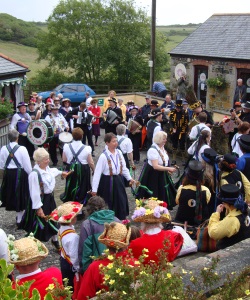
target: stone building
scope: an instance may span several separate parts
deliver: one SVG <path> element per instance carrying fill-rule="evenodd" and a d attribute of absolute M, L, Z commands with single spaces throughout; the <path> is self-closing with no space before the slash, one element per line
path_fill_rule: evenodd
<path fill-rule="evenodd" d="M 247 99 L 250 100 L 250 49 L 249 45 L 250 35 L 250 14 L 214 14 L 184 40 L 169 52 L 171 59 L 171 69 L 170 88 L 175 96 L 177 81 L 183 69 L 186 73 L 189 84 L 193 85 L 198 99 L 205 103 L 207 108 L 216 112 L 223 112 L 227 111 L 232 107 L 234 93 L 238 78 L 242 78 L 244 83 L 247 87 Z M 208 87 L 206 79 L 220 77 L 226 80 L 228 87 L 223 90 L 215 88 Z"/>

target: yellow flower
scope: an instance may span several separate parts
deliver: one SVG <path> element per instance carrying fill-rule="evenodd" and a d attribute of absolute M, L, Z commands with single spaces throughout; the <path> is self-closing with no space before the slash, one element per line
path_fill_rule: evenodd
<path fill-rule="evenodd" d="M 104 249 L 103 251 L 104 253 L 108 253 L 109 251 L 109 249 Z"/>
<path fill-rule="evenodd" d="M 187 271 L 184 269 L 182 269 L 182 273 L 185 274 L 187 274 Z"/>
<path fill-rule="evenodd" d="M 218 273 L 216 272 L 214 272 L 214 275 L 218 276 Z"/>
<path fill-rule="evenodd" d="M 167 278 L 171 278 L 172 277 L 171 273 L 167 273 Z"/>
<path fill-rule="evenodd" d="M 145 215 L 149 215 L 153 213 L 154 212 L 150 209 L 146 209 Z"/>
<path fill-rule="evenodd" d="M 121 269 L 119 267 L 117 270 L 116 268 L 116 273 L 118 273 L 118 275 L 121 271 Z"/>
<path fill-rule="evenodd" d="M 146 275 L 148 274 L 144 271 L 142 271 L 141 270 L 140 275 Z"/>
<path fill-rule="evenodd" d="M 54 284 L 49 284 L 49 286 L 45 289 L 48 290 L 52 290 L 56 287 L 55 286 Z"/>
<path fill-rule="evenodd" d="M 97 293 L 96 291 L 96 295 L 101 294 L 101 290 L 100 289 Z"/>
<path fill-rule="evenodd" d="M 114 259 L 113 255 L 108 255 L 108 259 L 111 260 L 113 260 Z"/>
<path fill-rule="evenodd" d="M 189 274 L 192 274 L 192 271 L 190 271 Z"/>
<path fill-rule="evenodd" d="M 204 270 L 208 270 L 208 268 L 204 267 Z"/>
<path fill-rule="evenodd" d="M 139 261 L 135 261 L 134 264 L 136 265 L 140 265 L 140 262 Z"/>
<path fill-rule="evenodd" d="M 124 290 L 123 293 L 125 296 L 127 294 Z"/>
<path fill-rule="evenodd" d="M 151 197 L 150 200 L 158 200 L 158 198 L 156 197 Z"/>
<path fill-rule="evenodd" d="M 108 269 L 112 269 L 113 267 L 113 263 L 109 263 L 107 266 Z"/>
<path fill-rule="evenodd" d="M 109 284 L 112 285 L 115 283 L 115 279 L 114 281 L 113 279 L 109 281 Z"/>
<path fill-rule="evenodd" d="M 120 272 L 119 275 L 119 276 L 123 276 L 124 274 L 124 272 Z"/>
<path fill-rule="evenodd" d="M 106 280 L 110 279 L 110 275 L 105 274 L 104 279 Z"/>
<path fill-rule="evenodd" d="M 145 248 L 141 251 L 144 252 L 148 252 L 150 251 L 146 248 Z"/>
<path fill-rule="evenodd" d="M 250 290 L 249 289 L 245 291 L 246 296 L 247 295 L 250 295 Z"/>
<path fill-rule="evenodd" d="M 190 281 L 194 281 L 196 279 L 192 276 L 190 279 Z"/>
<path fill-rule="evenodd" d="M 147 258 L 149 256 L 146 254 L 141 255 L 145 258 Z"/>

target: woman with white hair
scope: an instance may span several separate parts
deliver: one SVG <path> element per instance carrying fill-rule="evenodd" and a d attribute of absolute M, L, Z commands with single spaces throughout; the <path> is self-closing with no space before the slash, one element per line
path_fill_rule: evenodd
<path fill-rule="evenodd" d="M 164 131 L 160 131 L 155 134 L 153 139 L 153 143 L 147 152 L 147 162 L 144 166 L 138 181 L 142 184 L 138 187 L 138 192 L 135 198 L 148 198 L 149 196 L 156 197 L 161 200 L 167 203 L 168 209 L 172 209 L 176 205 L 175 202 L 176 191 L 171 177 L 171 174 L 176 171 L 176 167 L 169 167 L 169 157 L 164 147 L 167 141 L 167 135 Z"/>
<path fill-rule="evenodd" d="M 7 211 L 16 211 L 16 221 L 18 228 L 27 205 L 29 197 L 28 184 L 28 176 L 32 170 L 32 168 L 28 152 L 25 146 L 18 145 L 19 133 L 16 129 L 10 129 L 8 134 L 9 144 L 2 147 L 0 154 L 0 169 L 4 170 L 3 177 L 0 194 L 0 199 L 3 203 L 2 206 L 6 208 Z"/>
<path fill-rule="evenodd" d="M 23 220 L 23 227 L 28 233 L 33 232 L 35 237 L 41 241 L 48 241 L 52 236 L 52 244 L 59 250 L 59 245 L 57 239 L 57 224 L 45 218 L 56 208 L 56 205 L 53 192 L 55 187 L 55 177 L 60 174 L 63 178 L 67 177 L 68 173 L 60 171 L 56 168 L 50 168 L 49 165 L 50 160 L 49 157 L 49 153 L 43 148 L 38 148 L 34 153 L 33 157 L 35 161 L 35 165 L 32 171 L 29 176 L 29 189 L 31 201 L 26 211 L 25 216 Z"/>
<path fill-rule="evenodd" d="M 117 139 L 118 143 L 118 147 L 117 148 L 122 152 L 126 163 L 126 167 L 129 169 L 130 169 L 130 165 L 131 163 L 131 166 L 134 166 L 133 157 L 133 147 L 132 142 L 129 138 L 125 136 L 126 132 L 126 127 L 124 124 L 120 124 L 116 127 Z M 129 165 L 129 160 L 130 162 L 130 164 Z"/>

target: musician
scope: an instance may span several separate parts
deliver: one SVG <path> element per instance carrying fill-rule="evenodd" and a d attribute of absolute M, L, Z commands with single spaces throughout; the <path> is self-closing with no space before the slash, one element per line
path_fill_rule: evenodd
<path fill-rule="evenodd" d="M 97 99 L 92 99 L 90 103 L 91 104 L 89 108 L 87 109 L 92 113 L 95 118 L 92 124 L 92 134 L 94 135 L 95 139 L 95 146 L 98 146 L 97 140 L 98 142 L 98 138 L 100 135 L 100 119 L 99 119 L 101 115 L 101 109 L 98 105 L 98 103 Z"/>
<path fill-rule="evenodd" d="M 133 100 L 129 100 L 126 105 L 126 120 L 125 118 L 126 122 L 127 122 L 130 116 L 131 116 L 129 111 L 130 109 L 130 107 L 134 107 L 135 105 Z"/>
<path fill-rule="evenodd" d="M 71 111 L 67 114 L 66 118 L 72 118 L 74 123 L 74 128 L 79 127 L 83 130 L 83 138 L 82 143 L 86 145 L 86 139 L 88 140 L 88 144 L 92 149 L 92 155 L 94 158 L 94 146 L 92 138 L 92 122 L 94 118 L 93 118 L 92 114 L 90 114 L 86 106 L 86 102 L 82 102 L 79 106 Z"/>
<path fill-rule="evenodd" d="M 182 99 L 180 100 L 176 100 L 176 108 L 170 112 L 170 130 L 171 138 L 173 149 L 173 158 L 172 165 L 176 165 L 176 156 L 178 147 L 178 145 L 182 155 L 183 164 L 185 161 L 185 150 L 186 134 L 187 136 L 189 118 L 187 110 L 183 110 L 183 101 Z"/>
<path fill-rule="evenodd" d="M 112 98 L 108 100 L 110 104 L 110 106 L 103 114 L 103 115 L 106 119 L 105 133 L 107 133 L 111 132 L 115 134 L 116 134 L 116 128 L 118 125 L 118 124 L 122 123 L 123 120 L 122 111 L 118 106 L 117 108 L 117 102 L 116 98 Z M 116 115 L 115 119 L 113 121 L 110 112 L 110 111 L 114 112 Z"/>
<path fill-rule="evenodd" d="M 51 108 L 53 104 L 52 100 L 51 98 L 47 98 L 46 100 L 45 109 L 42 114 L 42 118 L 44 119 L 49 115 L 51 114 Z"/>
<path fill-rule="evenodd" d="M 27 150 L 31 159 L 33 159 L 34 145 L 28 140 L 27 135 L 27 129 L 29 125 L 29 124 L 32 120 L 30 116 L 27 112 L 27 105 L 25 102 L 21 102 L 16 106 L 19 110 L 19 112 L 15 113 L 12 118 L 10 126 L 10 129 L 16 129 L 19 133 L 18 144 L 22 146 L 26 147 Z"/>
<path fill-rule="evenodd" d="M 110 104 L 109 100 L 116 97 L 116 92 L 114 90 L 110 90 L 108 93 L 108 97 L 104 99 L 104 103 L 102 111 L 105 112 L 106 112 L 110 105 Z"/>
<path fill-rule="evenodd" d="M 36 118 L 37 116 L 38 115 L 38 119 L 40 114 L 38 114 L 37 113 L 37 110 L 35 110 L 35 105 L 36 103 L 34 101 L 30 100 L 28 106 L 28 110 L 27 112 L 30 116 L 32 120 L 36 120 L 37 118 Z"/>
<path fill-rule="evenodd" d="M 143 121 L 142 116 L 139 115 L 139 111 L 138 106 L 131 106 L 129 110 L 130 116 L 128 119 L 128 124 L 131 122 L 136 122 L 137 129 L 136 130 L 133 126 L 133 132 L 130 131 L 128 135 L 128 136 L 132 142 L 133 146 L 133 153 L 134 163 L 137 164 L 139 163 L 140 159 L 140 155 L 141 137 L 142 135 L 141 130 L 143 125 Z"/>
<path fill-rule="evenodd" d="M 162 130 L 161 126 L 162 116 L 163 114 L 160 108 L 155 108 L 150 112 L 149 117 L 150 119 L 147 124 L 147 148 L 149 149 L 151 146 L 153 142 L 153 139 L 156 133 Z"/>
<path fill-rule="evenodd" d="M 54 105 L 58 107 L 59 113 L 63 115 L 64 117 L 67 113 L 62 107 L 60 101 L 60 99 L 57 95 L 54 100 Z"/>
<path fill-rule="evenodd" d="M 63 150 L 63 160 L 67 165 L 67 171 L 73 170 L 74 171 L 67 179 L 65 187 L 65 191 L 60 197 L 63 202 L 72 201 L 76 201 L 85 205 L 87 202 L 87 192 L 91 190 L 90 177 L 91 177 L 90 168 L 94 174 L 95 166 L 91 154 L 92 150 L 90 146 L 86 146 L 82 143 L 83 135 L 83 129 L 77 127 L 72 130 L 73 139 L 72 143 L 64 145 Z"/>
<path fill-rule="evenodd" d="M 53 166 L 57 166 L 58 161 L 57 156 L 56 148 L 59 141 L 58 138 L 59 138 L 59 134 L 64 131 L 69 131 L 69 127 L 67 122 L 63 115 L 59 113 L 59 111 L 58 107 L 53 105 L 52 107 L 51 105 L 51 114 L 46 116 L 45 120 L 51 124 L 53 128 L 54 132 L 54 136 L 52 140 L 49 143 L 49 154 L 50 154 L 53 165 Z M 60 147 L 59 150 L 62 157 L 62 150 Z"/>
<path fill-rule="evenodd" d="M 74 126 L 73 119 L 69 117 L 68 113 L 72 111 L 73 109 L 71 105 L 71 100 L 69 98 L 65 98 L 62 100 L 62 104 L 61 109 L 64 110 L 65 114 L 63 114 L 65 118 L 69 125 L 71 133 L 73 130 Z"/>

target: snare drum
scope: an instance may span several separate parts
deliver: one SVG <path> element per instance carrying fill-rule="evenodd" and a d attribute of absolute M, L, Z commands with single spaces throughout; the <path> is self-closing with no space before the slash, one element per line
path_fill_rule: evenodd
<path fill-rule="evenodd" d="M 68 132 L 62 132 L 59 134 L 58 141 L 58 145 L 60 149 L 63 149 L 63 146 L 66 144 L 68 144 L 72 142 L 73 138 L 72 134 Z"/>
<path fill-rule="evenodd" d="M 44 120 L 35 120 L 31 122 L 30 122 L 28 127 L 27 130 L 27 137 L 30 142 L 35 145 L 40 146 L 44 145 L 45 143 L 49 143 L 53 138 L 54 135 L 53 128 L 50 123 Z"/>

